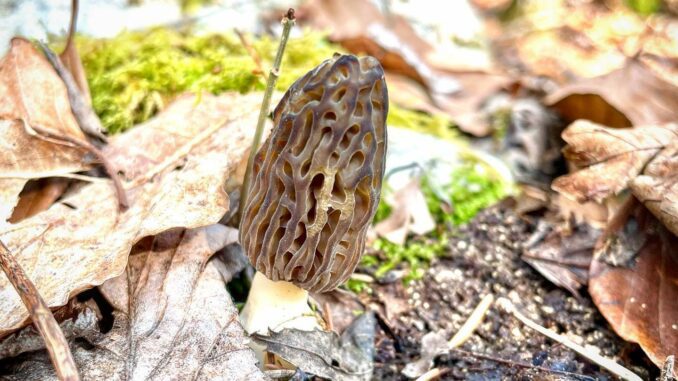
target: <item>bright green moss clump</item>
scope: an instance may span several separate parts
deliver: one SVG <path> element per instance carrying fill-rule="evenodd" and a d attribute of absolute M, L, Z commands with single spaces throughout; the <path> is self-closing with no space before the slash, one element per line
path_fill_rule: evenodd
<path fill-rule="evenodd" d="M 217 94 L 226 91 L 238 91 L 242 93 L 264 89 L 265 81 L 254 61 L 237 37 L 232 34 L 214 34 L 199 36 L 184 34 L 165 28 L 160 28 L 145 32 L 125 32 L 111 39 L 78 38 L 78 45 L 91 91 L 94 109 L 110 133 L 120 132 L 147 120 L 160 110 L 179 94 L 187 91 Z M 321 62 L 342 50 L 339 46 L 329 43 L 323 34 L 307 33 L 301 37 L 289 40 L 276 89 L 284 91 L 296 80 Z M 388 119 L 388 124 L 408 128 L 446 138 L 452 138 L 458 136 L 449 118 L 408 110 L 391 104 Z M 263 70 L 267 73 L 277 48 L 278 41 L 276 37 L 265 36 L 261 38 L 251 38 L 252 46 L 262 60 Z"/>
<path fill-rule="evenodd" d="M 120 132 L 148 119 L 161 109 L 175 96 L 185 91 L 219 93 L 230 90 L 244 93 L 253 90 L 263 90 L 265 83 L 263 76 L 257 73 L 256 64 L 235 35 L 214 34 L 201 36 L 186 35 L 167 29 L 155 29 L 148 32 L 123 33 L 112 39 L 78 38 L 78 44 L 92 95 L 93 107 L 110 133 Z M 300 38 L 290 40 L 284 57 L 282 73 L 276 89 L 284 91 L 298 78 L 334 53 L 338 48 L 328 43 L 322 34 L 310 33 Z M 265 72 L 269 68 L 278 44 L 277 38 L 266 37 L 252 40 L 253 47 L 263 61 Z"/>
<path fill-rule="evenodd" d="M 426 179 L 422 182 L 422 190 L 426 198 L 429 209 L 437 223 L 449 223 L 453 225 L 458 225 L 468 222 L 481 210 L 492 205 L 509 194 L 509 185 L 488 169 L 486 164 L 473 160 L 467 160 L 451 173 L 451 182 L 442 192 L 445 199 L 441 200 Z M 449 204 L 449 210 L 444 209 L 445 204 Z"/>

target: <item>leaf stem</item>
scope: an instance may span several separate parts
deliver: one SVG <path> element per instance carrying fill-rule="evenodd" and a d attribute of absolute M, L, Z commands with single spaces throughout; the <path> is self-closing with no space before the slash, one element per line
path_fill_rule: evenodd
<path fill-rule="evenodd" d="M 247 201 L 247 192 L 251 180 L 255 157 L 262 137 L 264 127 L 269 111 L 272 94 L 279 76 L 281 63 L 284 51 L 289 37 L 290 31 L 295 22 L 294 9 L 290 8 L 282 19 L 283 30 L 277 52 L 271 69 L 267 79 L 267 83 L 259 115 L 255 133 L 248 159 L 246 172 L 240 193 L 240 207 L 241 215 Z"/>

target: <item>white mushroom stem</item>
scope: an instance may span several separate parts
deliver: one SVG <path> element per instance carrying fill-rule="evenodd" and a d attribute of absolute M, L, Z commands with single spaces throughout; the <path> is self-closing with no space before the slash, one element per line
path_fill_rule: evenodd
<path fill-rule="evenodd" d="M 240 314 L 240 320 L 243 327 L 248 334 L 257 333 L 263 335 L 268 335 L 269 331 L 277 332 L 287 328 L 309 331 L 321 328 L 315 316 L 308 303 L 308 292 L 290 282 L 282 281 L 271 281 L 262 273 L 256 272 L 252 282 L 251 288 L 245 305 Z M 251 346 L 263 366 L 263 348 L 252 342 Z"/>

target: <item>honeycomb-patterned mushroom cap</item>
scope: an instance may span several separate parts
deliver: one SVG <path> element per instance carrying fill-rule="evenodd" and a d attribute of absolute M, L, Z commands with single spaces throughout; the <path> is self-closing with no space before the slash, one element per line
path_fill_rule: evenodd
<path fill-rule="evenodd" d="M 377 60 L 371 57 L 358 58 L 351 55 L 335 55 L 295 82 L 288 90 L 274 111 L 274 130 L 256 154 L 252 180 L 241 222 L 240 239 L 251 263 L 272 281 L 284 280 L 310 291 L 322 292 L 334 289 L 351 275 L 362 256 L 367 229 L 377 209 L 382 184 L 386 146 L 386 120 L 388 99 L 383 70 Z"/>

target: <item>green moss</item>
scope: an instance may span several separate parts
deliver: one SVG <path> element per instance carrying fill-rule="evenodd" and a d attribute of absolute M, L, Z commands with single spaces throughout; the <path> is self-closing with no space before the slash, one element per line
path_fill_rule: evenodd
<path fill-rule="evenodd" d="M 437 223 L 450 223 L 454 225 L 459 225 L 467 222 L 483 209 L 499 201 L 509 193 L 510 187 L 483 163 L 476 160 L 468 160 L 451 173 L 451 182 L 446 188 L 441 190 L 445 199 L 441 200 L 439 194 L 433 191 L 430 181 L 425 178 L 422 182 L 422 190 L 426 198 L 429 209 Z M 446 203 L 451 209 L 445 209 Z"/>
<path fill-rule="evenodd" d="M 257 65 L 234 34 L 213 34 L 201 36 L 186 35 L 167 29 L 160 28 L 145 32 L 125 32 L 112 39 L 94 39 L 81 37 L 77 40 L 92 95 L 93 107 L 110 133 L 123 131 L 150 118 L 175 96 L 185 91 L 219 93 L 230 90 L 238 91 L 243 93 L 255 90 L 263 90 L 265 83 L 263 77 L 257 74 Z M 282 67 L 282 73 L 276 89 L 284 91 L 299 77 L 333 54 L 338 48 L 327 42 L 323 35 L 315 33 L 307 33 L 303 37 L 289 41 Z M 270 37 L 253 40 L 253 47 L 263 60 L 264 70 L 268 70 L 278 43 L 277 39 Z"/>
<path fill-rule="evenodd" d="M 446 139 L 459 139 L 459 133 L 452 121 L 447 117 L 440 115 L 432 115 L 417 111 L 405 109 L 390 102 L 387 122 L 389 126 L 403 127 L 409 129 L 429 134 Z"/>
<path fill-rule="evenodd" d="M 363 281 L 355 279 L 348 279 L 344 286 L 346 288 L 354 293 L 359 294 L 365 292 L 369 292 L 372 290 L 371 289 L 367 283 Z"/>
<path fill-rule="evenodd" d="M 432 259 L 443 254 L 444 254 L 448 239 L 444 236 L 406 242 L 405 245 L 400 245 L 381 238 L 376 240 L 374 244 L 374 248 L 380 251 L 380 257 L 379 265 L 373 274 L 378 278 L 383 277 L 388 272 L 404 264 L 407 264 L 407 273 L 403 279 L 406 283 L 422 277 L 425 269 Z"/>
<path fill-rule="evenodd" d="M 626 0 L 627 5 L 641 15 L 646 16 L 659 12 L 661 10 L 663 1 L 661 0 Z"/>

